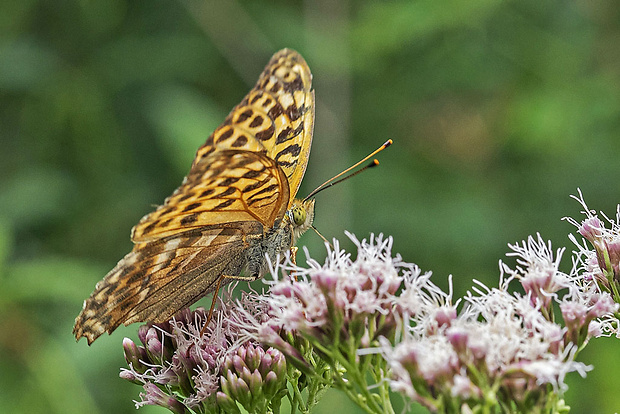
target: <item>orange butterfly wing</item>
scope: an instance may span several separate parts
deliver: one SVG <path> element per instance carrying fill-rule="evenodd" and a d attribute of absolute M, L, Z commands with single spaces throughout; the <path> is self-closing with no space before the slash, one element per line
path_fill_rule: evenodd
<path fill-rule="evenodd" d="M 133 228 L 131 237 L 134 242 L 147 241 L 185 231 L 189 228 L 176 216 L 181 212 L 183 216 L 196 218 L 189 227 L 243 220 L 253 217 L 264 224 L 273 224 L 273 211 L 279 218 L 290 205 L 297 192 L 306 169 L 312 138 L 314 118 L 314 93 L 311 89 L 311 75 L 307 64 L 297 52 L 285 48 L 273 56 L 254 87 L 242 101 L 229 114 L 223 124 L 211 134 L 204 145 L 198 149 L 193 165 L 184 184 L 154 212 L 147 215 Z M 210 208 L 217 206 L 208 202 L 209 192 L 204 197 L 198 186 L 207 184 L 194 177 L 206 157 L 222 149 L 246 150 L 259 152 L 274 160 L 285 175 L 289 189 L 283 212 L 281 206 L 272 206 L 271 212 L 264 208 L 256 214 L 254 210 L 227 209 L 231 214 L 223 214 L 219 209 L 209 213 Z M 242 179 L 236 186 L 242 193 L 246 185 L 253 185 L 240 177 L 232 176 L 224 171 L 230 180 Z M 185 213 L 181 207 L 199 206 L 202 214 Z"/>
<path fill-rule="evenodd" d="M 195 164 L 181 186 L 154 212 L 146 216 L 132 231 L 132 240 L 140 242 L 152 241 L 208 225 L 222 224 L 243 221 L 256 220 L 268 228 L 273 226 L 276 219 L 284 216 L 289 200 L 289 188 L 286 177 L 274 161 L 261 153 L 235 150 L 224 150 L 212 152 Z"/>
<path fill-rule="evenodd" d="M 190 197 L 176 205 L 167 202 L 168 208 L 175 208 L 176 212 L 161 210 L 165 217 L 170 217 L 176 221 L 167 227 L 183 226 L 186 232 L 167 235 L 156 233 L 159 237 L 151 241 L 138 243 L 96 287 L 90 298 L 85 301 L 84 308 L 76 320 L 74 331 L 77 338 L 85 336 L 90 344 L 104 332 L 111 332 L 122 323 L 126 324 L 142 321 L 162 322 L 170 318 L 179 310 L 190 305 L 214 289 L 220 275 L 239 275 L 246 263 L 245 252 L 250 242 L 263 237 L 264 227 L 284 213 L 288 198 L 288 188 L 284 174 L 273 160 L 258 152 L 225 150 L 215 152 L 204 158 L 205 163 L 197 165 L 184 184 L 170 200 L 198 191 L 210 193 L 194 208 Z M 196 226 L 195 222 L 216 214 L 234 218 L 227 222 Z M 245 175 L 253 176 L 230 183 L 230 177 L 238 177 Z M 262 213 L 265 224 L 253 216 Z M 241 190 L 236 185 L 241 181 L 245 187 Z"/>
<path fill-rule="evenodd" d="M 199 162 L 200 158 L 216 149 L 233 148 L 264 152 L 277 163 L 287 176 L 290 188 L 291 200 L 295 197 L 306 169 L 313 135 L 314 119 L 314 92 L 311 88 L 312 77 L 309 67 L 301 55 L 290 49 L 283 49 L 273 56 L 260 76 L 255 86 L 242 101 L 229 114 L 222 125 L 216 129 L 197 152 L 194 165 Z"/>

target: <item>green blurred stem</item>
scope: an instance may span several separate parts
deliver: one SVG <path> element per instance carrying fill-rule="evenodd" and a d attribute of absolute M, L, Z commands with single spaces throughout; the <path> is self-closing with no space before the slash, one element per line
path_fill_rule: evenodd
<path fill-rule="evenodd" d="M 329 357 L 332 362 L 333 375 L 337 388 L 341 389 L 348 397 L 367 413 L 372 414 L 393 414 L 394 412 L 390 402 L 388 393 L 383 392 L 379 394 L 371 393 L 368 389 L 368 384 L 366 380 L 365 372 L 359 369 L 369 364 L 365 361 L 358 365 L 356 360 L 357 354 L 357 343 L 352 339 L 346 342 L 344 355 L 339 349 L 327 348 L 318 343 L 314 343 L 314 346 Z M 340 364 L 344 369 L 346 373 L 348 381 L 344 381 L 343 377 L 337 373 L 336 363 Z M 376 401 L 379 396 L 380 402 Z M 361 359 L 368 359 L 362 356 Z"/>
<path fill-rule="evenodd" d="M 294 370 L 292 374 L 289 371 L 288 380 L 292 384 L 293 391 L 293 395 L 287 394 L 291 407 L 291 414 L 295 414 L 299 406 L 303 404 L 303 397 L 299 388 L 299 378 L 301 374 L 298 370 Z M 304 409 L 300 409 L 301 412 L 304 412 Z"/>

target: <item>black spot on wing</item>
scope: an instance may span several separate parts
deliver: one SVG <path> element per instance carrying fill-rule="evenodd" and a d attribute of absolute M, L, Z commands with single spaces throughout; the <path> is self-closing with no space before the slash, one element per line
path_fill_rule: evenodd
<path fill-rule="evenodd" d="M 230 187 L 215 197 L 220 198 L 232 195 L 233 194 L 237 191 L 236 190 L 234 187 Z"/>
<path fill-rule="evenodd" d="M 159 223 L 159 227 L 167 227 L 174 219 L 174 217 L 172 217 L 164 221 Z"/>
<path fill-rule="evenodd" d="M 263 124 L 264 119 L 262 116 L 258 115 L 252 120 L 252 121 L 249 126 L 252 128 L 255 128 Z"/>
<path fill-rule="evenodd" d="M 194 196 L 194 194 L 193 192 L 189 192 L 179 197 L 178 201 L 181 202 L 186 200 Z"/>
<path fill-rule="evenodd" d="M 256 198 L 260 195 L 267 193 L 272 192 L 278 189 L 280 187 L 276 184 L 273 184 L 269 186 L 264 188 L 261 190 L 255 193 L 250 197 L 247 199 L 250 200 L 250 201 Z"/>
<path fill-rule="evenodd" d="M 201 206 L 201 204 L 200 202 L 196 202 L 189 205 L 184 208 L 183 211 L 184 212 L 190 211 L 200 206 Z"/>
<path fill-rule="evenodd" d="M 214 207 L 213 206 L 213 210 L 219 210 L 225 208 L 229 206 L 235 202 L 235 199 L 230 199 L 226 200 Z"/>
<path fill-rule="evenodd" d="M 250 109 L 249 109 L 239 114 L 235 122 L 240 123 L 244 122 L 245 121 L 253 115 L 253 111 Z"/>
<path fill-rule="evenodd" d="M 290 133 L 293 130 L 288 126 L 280 132 L 277 137 L 276 141 L 276 145 L 280 144 L 285 142 L 291 138 Z"/>
<path fill-rule="evenodd" d="M 222 141 L 227 139 L 231 137 L 233 135 L 234 131 L 232 128 L 228 127 L 224 132 L 222 132 L 218 138 L 218 141 Z"/>
<path fill-rule="evenodd" d="M 295 105 L 293 104 L 285 110 L 286 113 L 292 121 L 295 121 L 301 117 L 303 113 L 303 111 Z"/>
<path fill-rule="evenodd" d="M 256 138 L 262 141 L 266 141 L 270 139 L 273 135 L 275 131 L 275 130 L 272 124 L 268 128 L 257 133 L 255 135 Z"/>
<path fill-rule="evenodd" d="M 276 140 L 276 144 L 281 144 L 292 139 L 297 137 L 298 136 L 302 133 L 304 129 L 304 125 L 300 124 L 295 130 L 293 130 L 289 127 L 285 128 L 278 136 Z"/>
<path fill-rule="evenodd" d="M 270 110 L 269 109 L 268 115 L 271 119 L 275 119 L 285 112 L 284 111 L 281 105 L 277 102 L 276 103 Z"/>
<path fill-rule="evenodd" d="M 218 185 L 219 186 L 230 186 L 238 181 L 240 179 L 237 177 L 227 177 L 227 178 L 221 181 Z"/>
<path fill-rule="evenodd" d="M 261 175 L 262 171 L 251 170 L 244 173 L 243 178 L 253 179 Z"/>
<path fill-rule="evenodd" d="M 158 222 L 159 221 L 154 221 L 149 224 L 149 225 L 144 228 L 142 232 L 143 234 L 147 234 L 149 233 L 157 226 Z"/>
<path fill-rule="evenodd" d="M 270 178 L 269 177 L 259 182 L 257 182 L 250 184 L 243 189 L 242 192 L 244 193 L 248 193 L 257 189 L 263 186 L 268 182 L 270 181 Z"/>
<path fill-rule="evenodd" d="M 180 220 L 180 224 L 182 225 L 186 225 L 194 223 L 198 218 L 198 214 L 195 213 L 184 217 Z"/>
<path fill-rule="evenodd" d="M 250 206 L 251 206 L 254 204 L 263 200 L 269 199 L 273 198 L 273 195 L 265 195 L 267 196 L 254 198 L 252 197 L 249 199 L 247 204 Z"/>
<path fill-rule="evenodd" d="M 281 166 L 289 167 L 296 163 L 296 158 L 298 157 L 301 151 L 301 148 L 299 144 L 294 144 L 288 146 L 279 152 L 275 157 L 275 161 Z M 289 162 L 280 159 L 285 156 L 289 155 L 295 159 L 293 162 Z"/>
<path fill-rule="evenodd" d="M 248 140 L 247 136 L 243 135 L 240 135 L 231 145 L 231 147 L 236 148 L 245 146 L 247 144 Z"/>

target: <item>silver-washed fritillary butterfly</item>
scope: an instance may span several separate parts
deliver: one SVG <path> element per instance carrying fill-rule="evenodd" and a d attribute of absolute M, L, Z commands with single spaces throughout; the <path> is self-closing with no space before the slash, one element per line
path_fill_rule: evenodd
<path fill-rule="evenodd" d="M 311 73 L 304 59 L 296 51 L 285 49 L 276 53 L 268 63 L 255 86 L 198 150 L 192 166 L 182 185 L 153 212 L 143 217 L 132 230 L 131 238 L 135 246 L 97 285 L 76 319 L 73 331 L 77 339 L 85 336 L 89 344 L 105 332 L 112 333 L 119 325 L 145 321 L 162 322 L 169 319 L 178 311 L 218 288 L 221 283 L 241 275 L 251 279 L 261 278 L 267 269 L 267 256 L 272 261 L 292 248 L 298 237 L 313 224 L 314 200 L 295 200 L 307 164 L 312 140 L 314 116 L 314 92 L 311 88 Z"/>

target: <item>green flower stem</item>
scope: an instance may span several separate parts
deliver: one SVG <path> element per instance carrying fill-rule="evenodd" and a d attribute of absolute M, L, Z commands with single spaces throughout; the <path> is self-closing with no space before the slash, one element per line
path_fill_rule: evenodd
<path fill-rule="evenodd" d="M 281 403 L 282 396 L 280 395 L 281 396 L 276 396 L 275 398 L 271 400 L 271 404 L 272 413 L 274 414 L 278 414 L 280 413 Z"/>
<path fill-rule="evenodd" d="M 328 388 L 332 386 L 331 375 L 328 380 L 326 377 L 330 374 L 331 369 L 327 363 L 323 360 L 319 360 L 318 366 L 320 367 L 320 381 L 313 382 L 309 390 L 309 396 L 308 400 L 313 406 L 319 401 L 320 395 L 324 393 Z"/>
<path fill-rule="evenodd" d="M 372 376 L 375 384 L 377 384 L 379 392 L 377 393 L 384 408 L 384 413 L 388 414 L 392 414 L 394 413 L 389 394 L 389 385 L 387 381 L 385 381 L 385 362 L 380 355 L 373 355 L 372 357 L 363 359 L 368 360 L 371 369 L 370 370 Z M 361 371 L 365 373 L 365 370 Z"/>
<path fill-rule="evenodd" d="M 366 380 L 365 371 L 360 371 L 360 366 L 367 366 L 366 360 L 359 365 L 356 360 L 357 356 L 357 344 L 352 339 L 346 342 L 348 346 L 344 354 L 341 352 L 332 353 L 325 349 L 321 350 L 330 355 L 334 361 L 340 363 L 346 372 L 349 381 L 345 382 L 340 376 L 335 375 L 336 383 L 340 389 L 344 391 L 349 397 L 354 402 L 367 413 L 394 413 L 389 400 L 389 396 L 387 401 L 377 401 L 377 397 L 381 398 L 381 396 L 370 392 L 368 389 L 368 385 Z M 369 358 L 361 357 L 364 360 Z M 349 358 L 344 358 L 347 354 Z"/>
<path fill-rule="evenodd" d="M 616 303 L 620 303 L 620 293 L 618 289 L 618 285 L 616 281 L 614 280 L 610 283 L 613 296 Z M 612 274 L 614 273 L 612 272 L 611 272 Z M 613 280 L 613 275 L 612 278 Z"/>
<path fill-rule="evenodd" d="M 385 367 L 385 361 L 379 355 L 365 356 L 358 356 L 357 351 L 360 345 L 352 339 L 349 342 L 349 347 L 348 351 L 349 359 L 347 366 L 345 366 L 350 377 L 351 371 L 355 374 L 353 383 L 357 384 L 362 394 L 366 400 L 370 402 L 374 409 L 381 410 L 374 412 L 393 413 L 393 409 L 389 397 L 389 392 L 387 392 L 387 384 L 383 382 L 384 378 L 377 374 L 377 367 L 381 373 L 385 371 L 380 367 Z M 368 389 L 366 378 L 367 371 L 371 373 L 375 384 L 383 384 L 378 386 L 386 392 L 371 393 Z M 357 363 L 358 357 L 362 363 Z"/>
<path fill-rule="evenodd" d="M 337 388 L 345 392 L 345 394 L 361 408 L 366 412 L 370 414 L 380 413 L 383 412 L 376 407 L 371 408 L 364 402 L 369 400 L 367 395 L 363 402 L 362 400 L 352 384 L 366 385 L 365 379 L 360 380 L 360 376 L 357 370 L 357 366 L 355 363 L 351 364 L 349 362 L 342 354 L 339 350 L 332 352 L 332 349 L 324 346 L 320 343 L 313 341 L 313 338 L 308 338 L 316 349 L 327 356 L 331 362 L 333 373 L 332 378 Z M 351 381 L 345 381 L 339 373 L 337 364 L 341 365 Z M 367 390 L 364 391 L 368 394 Z"/>
<path fill-rule="evenodd" d="M 609 251 L 605 248 L 599 248 L 593 243 L 591 243 L 594 247 L 597 252 L 603 256 L 602 258 L 605 265 L 603 270 L 601 269 L 610 286 L 610 292 L 613 296 L 616 303 L 620 303 L 620 293 L 616 282 L 612 264 L 611 263 L 611 259 L 609 255 Z"/>
<path fill-rule="evenodd" d="M 292 386 L 293 391 L 293 395 L 288 394 L 289 401 L 291 405 L 291 414 L 295 414 L 300 405 L 303 405 L 303 397 L 299 388 L 299 378 L 301 374 L 300 372 L 291 368 L 289 372 L 288 379 L 289 382 Z M 304 412 L 304 409 L 300 408 L 300 412 Z"/>
<path fill-rule="evenodd" d="M 336 377 L 335 379 L 336 387 L 342 391 L 348 396 L 350 400 L 354 402 L 365 412 L 369 414 L 378 414 L 382 412 L 381 410 L 372 408 L 367 404 L 368 398 L 357 393 L 352 385 L 344 381 L 343 377 Z"/>
<path fill-rule="evenodd" d="M 304 358 L 310 365 L 313 369 L 311 373 L 305 375 L 303 383 L 299 383 L 302 376 L 301 372 L 291 367 L 287 375 L 287 379 L 292 388 L 292 394 L 286 391 L 286 395 L 291 405 L 291 413 L 295 413 L 299 410 L 300 413 L 310 413 L 314 406 L 318 403 L 320 394 L 333 385 L 333 381 L 326 379 L 326 373 L 330 371 L 329 365 L 321 359 L 314 359 L 312 351 L 312 347 L 305 347 Z M 304 399 L 302 391 L 307 388 L 308 392 L 308 398 Z M 285 397 L 283 394 L 280 398 Z"/>
<path fill-rule="evenodd" d="M 549 303 L 549 307 L 548 308 L 540 309 L 541 314 L 543 315 L 546 320 L 553 322 L 555 321 L 555 316 L 553 310 L 553 304 L 551 303 Z"/>

